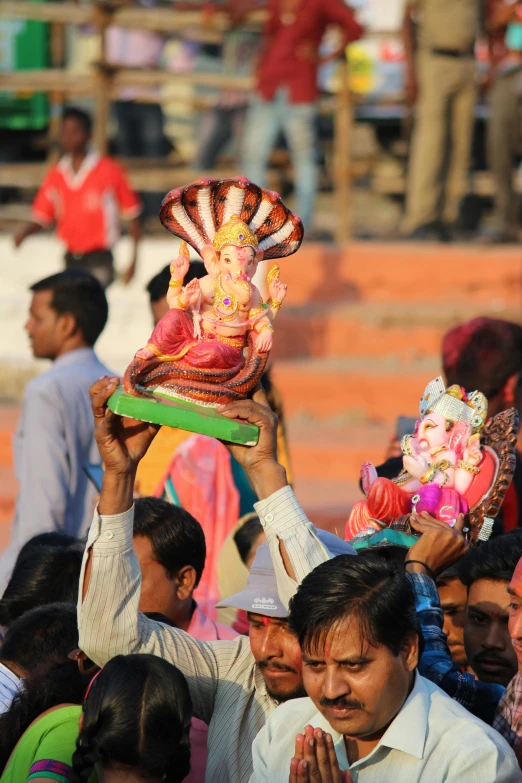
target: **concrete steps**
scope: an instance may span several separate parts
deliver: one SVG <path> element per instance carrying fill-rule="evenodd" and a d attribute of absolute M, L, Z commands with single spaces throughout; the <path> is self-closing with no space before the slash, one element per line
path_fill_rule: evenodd
<path fill-rule="evenodd" d="M 360 466 L 365 459 L 381 463 L 399 415 L 417 415 L 418 402 L 426 383 L 440 372 L 440 345 L 443 334 L 455 324 L 482 314 L 522 321 L 522 254 L 519 247 L 489 248 L 474 246 L 355 242 L 343 250 L 321 245 L 305 245 L 297 255 L 281 261 L 281 277 L 290 289 L 276 322 L 273 375 L 282 395 L 286 411 L 296 492 L 311 518 L 320 525 L 341 533 L 352 503 L 360 497 L 358 479 Z M 28 283 L 57 270 L 60 257 L 55 245 L 48 238 L 29 240 L 15 258 L 9 242 L 1 243 L 0 272 L 6 314 L 4 330 L 0 331 L 0 393 L 23 387 L 24 373 L 32 368 L 22 326 L 26 316 Z M 136 349 L 145 342 L 150 330 L 150 317 L 143 288 L 148 279 L 175 255 L 175 243 L 169 238 L 144 242 L 139 278 L 127 289 L 117 282 L 109 291 L 111 317 L 98 348 L 103 361 L 121 373 Z M 13 511 L 16 488 L 12 467 L 11 439 L 18 417 L 17 406 L 0 406 L 0 549 Z M 117 265 L 126 266 L 129 249 L 123 241 L 117 248 Z"/>
<path fill-rule="evenodd" d="M 277 317 L 273 356 L 276 360 L 324 357 L 381 358 L 392 359 L 400 363 L 413 363 L 420 359 L 439 355 L 443 335 L 454 325 L 481 315 L 518 321 L 521 316 L 520 306 L 512 304 L 501 306 L 490 303 L 467 303 L 462 307 L 455 303 L 422 301 L 414 302 L 405 300 L 394 302 L 370 302 L 364 301 L 314 304 L 297 306 L 284 305 Z"/>
<path fill-rule="evenodd" d="M 289 285 L 288 302 L 291 306 L 321 302 L 359 301 L 380 303 L 394 301 L 414 303 L 428 301 L 434 304 L 444 302 L 489 305 L 502 309 L 510 305 L 521 305 L 522 256 L 518 247 L 487 248 L 475 245 L 441 245 L 426 243 L 373 243 L 355 242 L 341 250 L 327 246 L 306 245 L 295 255 L 281 261 L 281 278 Z"/>
<path fill-rule="evenodd" d="M 440 360 L 434 355 L 410 364 L 404 364 L 396 361 L 394 357 L 385 357 L 381 359 L 357 359 L 329 357 L 325 359 L 287 360 L 279 362 L 274 366 L 273 377 L 285 401 L 285 410 L 289 416 L 308 415 L 320 421 L 325 418 L 335 416 L 340 423 L 362 423 L 371 422 L 393 424 L 399 415 L 416 415 L 421 395 L 427 382 L 440 372 Z"/>

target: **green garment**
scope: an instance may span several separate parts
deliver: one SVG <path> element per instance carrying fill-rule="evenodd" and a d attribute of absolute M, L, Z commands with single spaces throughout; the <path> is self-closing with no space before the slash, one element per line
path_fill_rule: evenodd
<path fill-rule="evenodd" d="M 66 783 L 70 780 L 72 757 L 75 750 L 80 715 L 82 710 L 81 706 L 70 706 L 52 710 L 34 722 L 21 737 L 1 778 L 0 783 L 24 783 L 44 778 Z M 97 777 L 94 772 L 89 779 L 89 783 L 97 783 Z"/>

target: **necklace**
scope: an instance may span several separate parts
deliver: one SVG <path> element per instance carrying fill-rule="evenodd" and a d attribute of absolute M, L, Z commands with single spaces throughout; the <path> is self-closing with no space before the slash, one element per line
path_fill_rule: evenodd
<path fill-rule="evenodd" d="M 236 296 L 225 292 L 221 283 L 221 275 L 217 275 L 214 286 L 213 307 L 214 314 L 217 320 L 227 322 L 233 320 L 238 312 L 239 308 Z"/>

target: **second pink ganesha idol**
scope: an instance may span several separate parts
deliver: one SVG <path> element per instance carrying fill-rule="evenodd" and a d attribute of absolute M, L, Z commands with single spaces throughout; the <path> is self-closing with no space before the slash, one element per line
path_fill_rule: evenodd
<path fill-rule="evenodd" d="M 420 416 L 413 433 L 404 437 L 401 443 L 403 455 L 403 468 L 399 476 L 392 480 L 379 477 L 372 463 L 365 463 L 361 471 L 363 489 L 367 497 L 355 505 L 348 521 L 346 532 L 350 538 L 365 531 L 378 530 L 411 513 L 426 511 L 437 519 L 454 525 L 459 514 L 465 514 L 487 494 L 495 478 L 495 458 L 481 443 L 481 435 L 486 421 L 488 404 L 484 395 L 478 391 L 470 393 L 455 385 L 446 389 L 442 378 L 438 377 L 429 383 L 420 402 Z"/>

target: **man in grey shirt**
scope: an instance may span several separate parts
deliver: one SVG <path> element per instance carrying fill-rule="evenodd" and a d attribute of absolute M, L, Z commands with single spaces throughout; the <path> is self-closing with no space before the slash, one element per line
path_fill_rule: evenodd
<path fill-rule="evenodd" d="M 109 371 L 98 359 L 92 348 L 107 322 L 108 306 L 104 291 L 96 279 L 86 272 L 72 270 L 51 276 L 31 286 L 33 295 L 26 327 L 35 358 L 51 359 L 53 364 L 47 371 L 34 378 L 25 388 L 21 416 L 14 439 L 15 468 L 19 489 L 12 529 L 11 542 L 0 558 L 0 592 L 4 589 L 19 551 L 25 542 L 36 534 L 49 531 L 58 531 L 77 536 L 86 535 L 92 516 L 96 493 L 83 468 L 88 464 L 102 462 L 93 436 L 94 430 L 88 386 Z"/>

